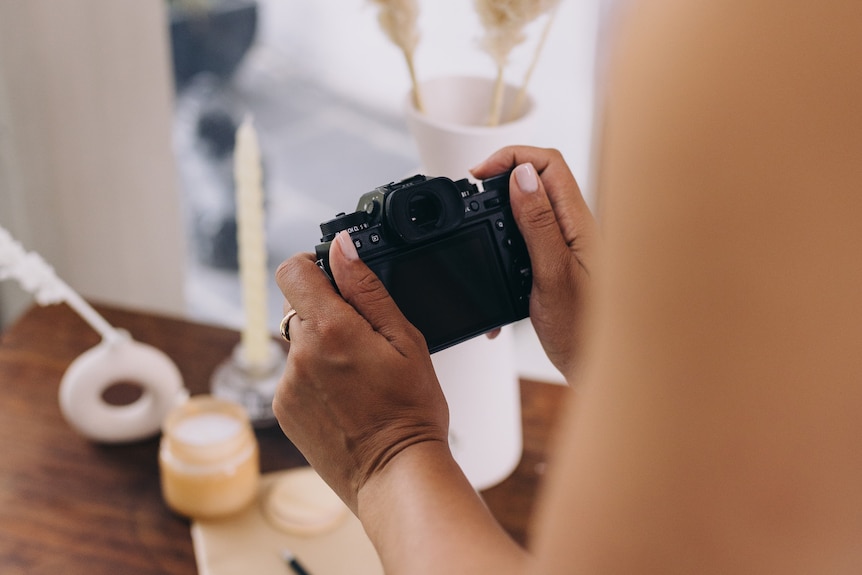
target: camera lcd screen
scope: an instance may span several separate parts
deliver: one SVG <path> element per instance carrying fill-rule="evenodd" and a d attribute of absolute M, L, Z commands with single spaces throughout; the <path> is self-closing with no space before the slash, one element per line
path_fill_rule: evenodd
<path fill-rule="evenodd" d="M 424 335 L 430 351 L 434 352 L 513 321 L 515 312 L 511 305 L 506 282 L 500 267 L 490 229 L 486 226 L 477 226 L 379 262 L 370 261 L 369 265 L 385 285 L 403 313 Z"/>

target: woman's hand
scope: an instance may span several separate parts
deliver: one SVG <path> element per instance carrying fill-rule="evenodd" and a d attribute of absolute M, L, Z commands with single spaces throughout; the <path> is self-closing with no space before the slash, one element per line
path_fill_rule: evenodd
<path fill-rule="evenodd" d="M 574 376 L 581 340 L 583 313 L 589 293 L 590 280 L 597 244 L 596 223 L 565 160 L 557 150 L 511 145 L 496 152 L 471 171 L 475 178 L 484 179 L 514 168 L 510 183 L 510 199 L 514 216 L 527 245 L 533 268 L 533 283 L 530 301 L 530 317 L 543 348 L 551 361 L 571 383 Z"/>
<path fill-rule="evenodd" d="M 297 313 L 288 324 L 291 344 L 284 373 L 273 403 L 273 409 L 284 432 L 322 477 L 356 513 L 356 495 L 368 479 L 410 445 L 429 441 L 440 442 L 448 448 L 448 407 L 434 372 L 424 337 L 404 317 L 379 280 L 359 258 L 348 234 L 342 231 L 329 249 L 331 270 L 340 291 L 340 296 L 309 254 L 294 256 L 279 267 L 276 279 L 287 301 L 285 311 L 292 307 Z"/>

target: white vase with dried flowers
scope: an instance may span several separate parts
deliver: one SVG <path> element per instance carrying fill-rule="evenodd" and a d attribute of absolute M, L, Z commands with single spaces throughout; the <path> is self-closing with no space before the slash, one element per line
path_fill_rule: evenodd
<path fill-rule="evenodd" d="M 436 77 L 422 82 L 418 80 L 414 58 L 420 37 L 417 26 L 419 11 L 417 0 L 371 0 L 379 8 L 378 19 L 385 34 L 404 54 L 412 86 L 405 102 L 406 121 L 419 151 L 422 172 L 429 176 L 445 176 L 455 179 L 469 177 L 469 169 L 498 149 L 508 144 L 534 144 L 535 104 L 528 92 L 527 87 L 560 0 L 473 0 L 485 33 L 481 46 L 493 59 L 495 74 L 489 77 L 461 76 Z M 479 337 L 437 353 L 431 358 L 450 408 L 450 443 L 453 454 L 475 488 L 485 489 L 505 479 L 519 463 L 522 449 L 519 381 L 515 362 L 514 336 L 509 325 L 495 340 Z M 528 70 L 519 86 L 505 81 L 504 74 L 511 51 L 526 39 L 525 27 L 543 15 L 548 17 Z"/>
<path fill-rule="evenodd" d="M 417 145 L 423 170 L 429 176 L 468 177 L 468 169 L 505 144 L 534 144 L 532 131 L 535 104 L 529 96 L 528 85 L 538 62 L 561 0 L 473 0 L 473 5 L 484 30 L 479 46 L 492 60 L 494 74 L 487 77 L 445 76 L 419 81 L 415 59 L 421 36 L 418 25 L 420 11 L 418 0 L 370 0 L 378 9 L 378 20 L 383 31 L 404 56 L 411 83 L 405 109 L 409 129 Z M 528 67 L 520 83 L 506 81 L 505 75 L 510 57 L 514 49 L 526 40 L 528 27 L 541 18 L 546 19 Z"/>

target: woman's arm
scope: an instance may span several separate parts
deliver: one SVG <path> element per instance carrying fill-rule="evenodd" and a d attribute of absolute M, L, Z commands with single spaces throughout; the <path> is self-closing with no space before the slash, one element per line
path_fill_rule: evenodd
<path fill-rule="evenodd" d="M 367 482 L 359 492 L 358 515 L 381 557 L 387 573 L 432 574 L 445 573 L 462 574 L 492 573 L 501 575 L 523 573 L 528 559 L 527 554 L 503 531 L 465 477 L 443 443 L 417 445 L 402 452 Z"/>
<path fill-rule="evenodd" d="M 862 107 L 862 81 L 858 56 L 862 51 L 862 11 L 858 2 L 836 0 L 814 3 L 751 0 L 707 3 L 684 0 L 655 0 L 636 4 L 623 37 L 611 85 L 601 175 L 603 245 L 584 386 L 566 419 L 543 501 L 536 547 L 539 573 L 858 573 L 862 567 L 862 362 L 857 348 L 862 340 Z"/>

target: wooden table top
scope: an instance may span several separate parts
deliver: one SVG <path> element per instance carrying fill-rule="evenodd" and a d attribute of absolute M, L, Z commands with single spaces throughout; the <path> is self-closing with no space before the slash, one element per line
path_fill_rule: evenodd
<path fill-rule="evenodd" d="M 58 401 L 59 381 L 74 358 L 99 342 L 99 336 L 66 305 L 31 308 L 21 319 L 0 335 L 0 570 L 4 575 L 33 574 L 93 575 L 106 574 L 196 574 L 188 521 L 169 512 L 161 498 L 157 457 L 158 438 L 122 445 L 97 445 L 76 434 L 62 418 Z M 524 452 L 516 471 L 506 480 L 482 493 L 490 508 L 507 531 L 522 544 L 528 536 L 528 522 L 545 460 L 549 434 L 566 390 L 563 386 L 522 380 Z M 161 349 L 178 365 L 186 386 L 193 394 L 207 392 L 211 373 L 231 352 L 240 339 L 236 331 L 106 306 L 96 307 L 113 326 L 128 330 L 134 339 Z M 264 473 L 307 464 L 304 459 L 277 427 L 256 430 L 261 450 L 261 468 Z"/>

